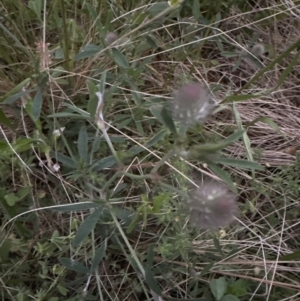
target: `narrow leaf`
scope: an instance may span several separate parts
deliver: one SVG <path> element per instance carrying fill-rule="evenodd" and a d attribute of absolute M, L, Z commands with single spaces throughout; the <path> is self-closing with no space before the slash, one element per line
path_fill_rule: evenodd
<path fill-rule="evenodd" d="M 113 47 L 112 52 L 113 58 L 118 66 L 122 67 L 123 68 L 129 68 L 129 63 L 125 55 L 122 54 L 118 49 L 114 48 Z"/>
<path fill-rule="evenodd" d="M 80 158 L 82 158 L 86 164 L 88 161 L 88 136 L 87 131 L 85 126 L 82 126 L 79 132 L 78 141 L 78 151 Z"/>
<path fill-rule="evenodd" d="M 215 264 L 216 263 L 212 262 L 208 264 L 207 264 L 201 271 L 199 275 L 199 279 L 200 278 L 204 275 L 210 271 Z"/>
<path fill-rule="evenodd" d="M 177 134 L 177 132 L 173 119 L 170 114 L 170 112 L 166 109 L 165 105 L 162 109 L 161 114 L 162 120 L 163 118 L 164 123 L 170 131 L 172 133 L 175 135 Z"/>
<path fill-rule="evenodd" d="M 154 253 L 154 247 L 155 246 L 151 245 L 148 247 L 147 256 L 147 265 L 149 266 L 153 266 L 154 260 L 155 251 Z"/>
<path fill-rule="evenodd" d="M 114 156 L 110 156 L 103 158 L 95 163 L 91 168 L 94 171 L 99 171 L 103 170 L 107 168 L 109 168 L 116 164 L 117 162 Z"/>
<path fill-rule="evenodd" d="M 145 148 L 138 146 L 133 147 L 128 151 L 130 152 L 132 156 L 134 156 L 146 150 L 146 148 L 149 148 L 155 145 L 165 137 L 168 132 L 166 129 L 163 129 L 159 132 L 146 143 Z"/>
<path fill-rule="evenodd" d="M 294 252 L 280 257 L 279 260 L 279 261 L 283 261 L 298 260 L 300 259 L 300 250 L 298 250 Z"/>
<path fill-rule="evenodd" d="M 168 5 L 167 1 L 162 1 L 164 2 L 157 2 L 152 5 L 149 9 L 148 11 L 150 15 L 154 17 L 158 14 L 163 12 L 164 11 L 169 8 L 169 3 Z"/>
<path fill-rule="evenodd" d="M 235 52 L 223 51 L 220 53 L 223 57 L 230 58 L 236 57 L 240 56 L 240 54 Z"/>
<path fill-rule="evenodd" d="M 36 94 L 33 100 L 32 109 L 32 116 L 35 121 L 39 119 L 42 107 L 43 101 L 42 91 L 39 89 Z"/>
<path fill-rule="evenodd" d="M 288 67 L 285 68 L 280 77 L 277 85 L 276 90 L 284 83 L 286 79 L 294 68 L 297 63 L 298 65 L 298 63 L 300 56 L 300 51 L 298 51 L 291 63 L 290 63 Z"/>
<path fill-rule="evenodd" d="M 61 257 L 63 258 L 59 258 L 59 262 L 67 268 L 73 271 L 80 273 L 89 273 L 89 269 L 85 266 L 79 262 L 75 260 L 69 259 L 71 258 Z"/>
<path fill-rule="evenodd" d="M 69 112 L 60 112 L 53 114 L 47 116 L 50 118 L 59 118 L 68 117 L 72 117 L 72 119 L 76 119 L 85 120 L 87 119 L 87 116 L 83 116 L 78 114 L 76 114 Z"/>
<path fill-rule="evenodd" d="M 98 102 L 98 98 L 96 95 L 96 91 L 97 93 L 98 89 L 94 82 L 90 80 L 88 80 L 87 83 L 87 85 L 89 93 L 89 99 L 87 107 L 87 110 L 91 117 L 92 118 L 94 119 L 97 107 Z"/>
<path fill-rule="evenodd" d="M 2 109 L 0 107 L 0 123 L 4 124 L 5 125 L 14 130 L 15 127 L 6 116 Z"/>
<path fill-rule="evenodd" d="M 87 44 L 89 45 L 84 46 L 80 53 L 76 54 L 74 58 L 75 61 L 84 59 L 89 58 L 95 55 L 100 52 L 103 48 L 99 46 L 91 44 Z"/>
<path fill-rule="evenodd" d="M 106 242 L 96 250 L 95 255 L 92 261 L 91 266 L 91 270 L 89 271 L 93 272 L 97 269 L 100 263 L 103 259 L 105 256 L 105 254 L 107 246 Z"/>
<path fill-rule="evenodd" d="M 247 94 L 243 95 L 231 95 L 225 98 L 221 103 L 222 104 L 230 102 L 236 102 L 245 101 L 250 99 L 262 97 L 262 95 L 260 94 L 254 95 L 256 94 Z"/>
<path fill-rule="evenodd" d="M 74 169 L 77 167 L 72 158 L 69 157 L 61 153 L 56 153 L 52 151 L 51 150 L 50 155 L 56 158 L 57 160 L 58 161 L 64 165 L 64 166 Z"/>
<path fill-rule="evenodd" d="M 27 96 L 30 92 L 35 92 L 32 90 L 27 90 L 25 91 L 19 92 L 11 96 L 10 96 L 3 101 L 3 104 L 10 104 L 10 105 L 14 103 L 14 102 L 20 98 Z"/>
<path fill-rule="evenodd" d="M 230 177 L 229 174 L 216 165 L 212 163 L 207 163 L 208 167 L 222 180 L 231 188 L 233 192 L 237 192 L 237 189 Z"/>
<path fill-rule="evenodd" d="M 151 290 L 155 292 L 157 295 L 161 296 L 162 294 L 162 292 L 155 279 L 153 274 L 151 270 L 147 265 L 145 268 L 145 279 Z"/>
<path fill-rule="evenodd" d="M 276 131 L 280 131 L 280 128 L 271 118 L 267 117 L 259 117 L 255 119 L 246 125 L 247 128 L 254 125 L 255 124 L 259 122 L 262 122 L 268 125 Z"/>
<path fill-rule="evenodd" d="M 177 130 L 176 129 L 172 118 L 168 112 L 164 105 L 158 104 L 151 106 L 150 110 L 153 116 L 157 118 L 165 127 L 169 129 L 169 131 L 176 135 L 177 134 Z"/>
<path fill-rule="evenodd" d="M 192 146 L 191 152 L 196 155 L 196 154 L 207 153 L 215 153 L 222 150 L 228 146 L 230 145 L 241 137 L 242 137 L 245 132 L 246 131 L 242 130 L 234 133 L 222 141 L 218 143 L 208 143 L 197 145 L 193 147 Z"/>
<path fill-rule="evenodd" d="M 77 247 L 93 230 L 97 223 L 98 222 L 103 210 L 104 209 L 101 208 L 97 209 L 84 220 L 78 229 L 73 242 L 74 247 Z"/>
<path fill-rule="evenodd" d="M 257 163 L 246 160 L 238 159 L 231 159 L 229 158 L 221 157 L 215 159 L 214 163 L 219 163 L 225 165 L 237 167 L 243 169 L 254 169 L 262 171 L 265 169 L 263 166 Z"/>

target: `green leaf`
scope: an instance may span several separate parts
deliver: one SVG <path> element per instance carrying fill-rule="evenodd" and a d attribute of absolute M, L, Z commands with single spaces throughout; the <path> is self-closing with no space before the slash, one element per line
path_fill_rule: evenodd
<path fill-rule="evenodd" d="M 171 298 L 167 300 L 172 301 L 211 301 L 211 299 L 199 298 L 185 299 Z"/>
<path fill-rule="evenodd" d="M 95 203 L 89 202 L 85 203 L 75 204 L 77 203 L 64 205 L 52 206 L 51 208 L 52 210 L 62 212 L 80 211 L 96 208 L 99 208 L 99 205 Z"/>
<path fill-rule="evenodd" d="M 28 3 L 28 7 L 34 12 L 37 18 L 41 21 L 42 21 L 41 17 L 41 13 L 44 1 L 42 0 L 30 0 Z"/>
<path fill-rule="evenodd" d="M 276 87 L 276 90 L 284 83 L 286 79 L 294 68 L 298 63 L 300 56 L 300 51 L 297 52 L 297 53 L 289 65 L 289 66 L 284 68 L 284 70 L 281 75 L 278 81 L 278 83 Z"/>
<path fill-rule="evenodd" d="M 235 132 L 229 136 L 225 139 L 222 141 L 224 142 L 222 142 L 225 147 L 229 146 L 231 144 L 236 141 L 240 138 L 242 137 L 245 132 L 246 131 L 242 129 L 240 130 L 239 130 Z"/>
<path fill-rule="evenodd" d="M 158 284 L 157 283 L 151 270 L 147 265 L 145 268 L 145 279 L 151 290 L 157 294 L 157 295 L 161 296 L 162 294 L 162 292 Z"/>
<path fill-rule="evenodd" d="M 12 104 L 17 100 L 23 97 L 28 95 L 30 93 L 35 92 L 32 90 L 25 90 L 27 91 L 23 91 L 15 94 L 7 98 L 3 101 L 3 104 L 7 104 L 11 105 Z"/>
<path fill-rule="evenodd" d="M 131 95 L 132 93 L 132 98 L 134 101 L 137 107 L 138 105 L 138 107 L 142 106 L 142 97 L 138 87 L 133 83 L 131 81 L 127 81 L 130 86 L 131 90 L 132 90 Z"/>
<path fill-rule="evenodd" d="M 218 143 L 207 143 L 193 146 L 191 149 L 191 152 L 193 156 L 202 155 L 203 153 L 207 153 L 210 154 L 218 152 L 222 150 L 243 136 L 245 132 L 246 131 L 243 130 L 235 132 L 228 137 L 222 141 Z"/>
<path fill-rule="evenodd" d="M 96 91 L 97 93 L 98 89 L 94 82 L 92 80 L 88 80 L 87 83 L 87 85 L 89 93 L 89 99 L 87 107 L 88 114 L 89 112 L 92 119 L 93 118 L 95 117 L 98 102 L 98 98 L 96 95 Z"/>
<path fill-rule="evenodd" d="M 167 130 L 165 129 L 160 130 L 157 134 L 156 134 L 147 142 L 145 146 L 148 148 L 155 146 L 159 141 L 163 140 L 167 133 Z"/>
<path fill-rule="evenodd" d="M 51 150 L 50 155 L 54 157 L 61 163 L 65 166 L 73 169 L 76 169 L 77 167 L 72 158 L 69 157 L 61 153 L 56 153 L 52 151 Z"/>
<path fill-rule="evenodd" d="M 18 203 L 19 198 L 13 193 L 9 193 L 11 194 L 4 195 L 6 196 L 4 197 L 6 201 L 6 203 L 10 206 L 14 206 L 17 201 Z"/>
<path fill-rule="evenodd" d="M 243 142 L 245 146 L 247 154 L 247 159 L 252 162 L 254 161 L 253 158 L 250 139 L 246 131 L 243 135 Z M 237 125 L 239 130 L 243 130 L 244 128 L 241 117 L 237 108 L 235 104 L 233 102 L 233 110 L 236 120 Z M 255 174 L 253 169 L 252 171 L 252 175 L 253 179 L 255 178 Z"/>
<path fill-rule="evenodd" d="M 211 280 L 210 285 L 210 289 L 212 293 L 216 299 L 218 301 L 220 301 L 223 297 L 225 294 L 227 290 L 227 282 L 225 278 L 226 277 L 219 277 L 221 278 Z"/>
<path fill-rule="evenodd" d="M 5 125 L 14 130 L 15 128 L 15 127 L 6 116 L 2 109 L 0 107 L 0 123 L 4 124 Z"/>
<path fill-rule="evenodd" d="M 262 116 L 264 117 L 259 117 L 255 119 L 246 125 L 247 128 L 259 122 L 262 122 L 268 125 L 276 131 L 280 131 L 280 128 L 271 118 L 267 117 L 266 117 Z"/>
<path fill-rule="evenodd" d="M 158 45 L 154 37 L 153 37 L 149 35 L 147 35 L 146 38 L 147 43 L 154 49 L 157 49 L 158 47 Z"/>
<path fill-rule="evenodd" d="M 163 1 L 165 2 L 157 2 L 152 5 L 149 9 L 148 11 L 150 15 L 154 17 L 158 15 L 158 14 L 163 12 L 164 11 L 169 8 L 169 3 L 168 5 L 167 1 Z"/>
<path fill-rule="evenodd" d="M 42 91 L 39 89 L 36 94 L 33 100 L 32 109 L 32 116 L 34 120 L 35 121 L 39 119 L 42 107 L 43 102 L 43 98 Z"/>
<path fill-rule="evenodd" d="M 229 286 L 227 292 L 229 294 L 233 295 L 237 297 L 243 296 L 247 294 L 247 290 L 248 284 L 246 280 L 244 279 L 239 279 L 236 281 L 234 281 L 234 283 L 230 285 Z M 228 257 L 228 254 L 227 255 Z"/>
<path fill-rule="evenodd" d="M 218 237 L 214 236 L 213 237 L 213 241 L 215 246 L 217 250 L 220 254 L 220 255 L 224 257 L 224 253 L 223 251 L 219 240 Z"/>
<path fill-rule="evenodd" d="M 230 102 L 239 102 L 244 101 L 255 98 L 260 98 L 263 96 L 260 94 L 256 94 L 258 95 L 252 94 L 247 94 L 245 95 L 231 95 L 225 98 L 221 103 L 222 104 Z"/>
<path fill-rule="evenodd" d="M 95 163 L 91 168 L 92 170 L 96 171 L 100 171 L 105 169 L 111 167 L 117 163 L 116 158 L 113 156 L 110 156 L 103 158 Z"/>
<path fill-rule="evenodd" d="M 216 263 L 213 262 L 209 263 L 206 265 L 204 267 L 201 271 L 198 277 L 199 278 L 201 279 L 201 277 L 210 271 L 215 264 Z"/>
<path fill-rule="evenodd" d="M 98 222 L 103 210 L 102 208 L 98 208 L 85 219 L 82 223 L 78 229 L 73 242 L 74 247 L 76 247 L 81 243 L 82 243 L 85 238 L 93 231 L 95 227 Z"/>
<path fill-rule="evenodd" d="M 233 159 L 222 157 L 218 158 L 215 158 L 214 163 L 219 163 L 225 165 L 237 167 L 243 169 L 253 169 L 263 171 L 265 168 L 261 165 L 257 163 L 246 160 L 238 159 Z"/>
<path fill-rule="evenodd" d="M 90 272 L 94 272 L 98 267 L 100 263 L 105 256 L 105 251 L 106 253 L 107 244 L 105 240 L 105 243 L 96 250 L 95 255 L 92 261 L 91 266 Z"/>
<path fill-rule="evenodd" d="M 31 149 L 31 145 L 36 142 L 36 145 L 34 146 L 38 146 L 40 142 L 40 145 L 43 145 L 44 143 L 41 139 L 25 138 L 21 138 L 17 140 L 12 144 L 12 146 L 14 149 L 16 151 L 21 153 Z"/>
<path fill-rule="evenodd" d="M 80 114 L 76 114 L 69 112 L 59 112 L 57 113 L 48 115 L 49 118 L 56 118 L 71 117 L 72 119 L 76 119 L 85 120 L 90 117 L 89 115 L 85 116 L 79 115 Z"/>
<path fill-rule="evenodd" d="M 12 240 L 8 238 L 9 239 L 5 239 L 4 242 L 1 238 L 0 249 L 0 263 L 6 262 L 9 258 L 9 255 L 12 244 Z"/>
<path fill-rule="evenodd" d="M 89 273 L 89 269 L 85 266 L 79 262 L 75 260 L 69 259 L 71 258 L 61 257 L 63 258 L 59 258 L 59 262 L 67 268 L 71 270 L 79 273 L 83 273 L 85 274 Z"/>
<path fill-rule="evenodd" d="M 78 141 L 78 151 L 80 158 L 82 158 L 86 164 L 88 161 L 88 137 L 87 130 L 85 126 L 82 126 L 79 132 Z"/>
<path fill-rule="evenodd" d="M 16 86 L 10 91 L 2 97 L 0 99 L 0 103 L 4 102 L 5 100 L 11 96 L 17 94 L 15 93 L 19 93 L 21 89 L 25 87 L 31 80 L 31 78 L 26 78 L 28 79 L 23 80 L 21 83 Z"/>
<path fill-rule="evenodd" d="M 167 200 L 171 197 L 169 193 L 161 193 L 153 198 L 153 207 L 152 212 L 155 213 L 159 213 L 161 209 L 161 208 L 165 201 L 169 201 Z"/>
<path fill-rule="evenodd" d="M 300 256 L 300 250 L 298 250 L 294 252 L 280 257 L 279 260 L 282 261 L 298 260 L 299 260 Z"/>
<path fill-rule="evenodd" d="M 74 58 L 74 61 L 76 61 L 84 59 L 89 58 L 99 53 L 103 48 L 100 46 L 95 45 L 91 44 L 87 44 L 89 45 L 84 46 L 80 53 L 76 54 Z"/>
<path fill-rule="evenodd" d="M 223 57 L 230 58 L 236 57 L 240 55 L 239 53 L 226 51 L 223 51 L 220 53 Z"/>
<path fill-rule="evenodd" d="M 147 252 L 147 266 L 151 266 L 149 267 L 153 266 L 154 260 L 155 251 L 154 250 L 154 245 L 152 244 L 150 245 L 149 246 Z"/>
<path fill-rule="evenodd" d="M 153 116 L 157 118 L 165 127 L 169 129 L 170 132 L 176 135 L 177 135 L 177 131 L 173 120 L 167 109 L 164 105 L 158 104 L 151 106 L 150 110 Z"/>
<path fill-rule="evenodd" d="M 229 294 L 227 295 L 226 295 L 220 300 L 223 301 L 240 301 L 240 299 L 233 295 Z"/>
<path fill-rule="evenodd" d="M 92 150 L 91 152 L 94 153 L 98 151 L 100 146 L 100 143 L 102 139 L 100 136 L 96 136 L 94 140 L 93 139 Z"/>
<path fill-rule="evenodd" d="M 17 194 L 17 195 L 19 199 L 19 201 L 23 200 L 31 191 L 32 187 L 31 189 L 31 186 L 26 187 L 20 188 L 22 189 L 18 191 Z"/>
<path fill-rule="evenodd" d="M 72 104 L 65 103 L 64 105 L 68 108 L 74 112 L 75 112 L 87 118 L 91 117 L 90 116 L 89 113 L 83 110 Z"/>
<path fill-rule="evenodd" d="M 194 17 L 197 21 L 199 19 L 201 15 L 200 0 L 194 0 L 193 2 L 192 11 Z"/>
<path fill-rule="evenodd" d="M 118 66 L 119 66 L 126 69 L 127 68 L 129 68 L 129 63 L 125 55 L 124 55 L 116 48 L 112 48 L 112 52 L 113 58 Z"/>
<path fill-rule="evenodd" d="M 164 138 L 168 132 L 166 129 L 163 129 L 160 131 L 146 143 L 145 147 L 148 148 L 149 148 L 155 145 L 160 141 L 164 139 Z M 143 151 L 145 151 L 145 148 L 138 146 L 134 147 L 133 147 L 128 151 L 130 152 L 132 156 L 134 156 L 142 152 Z"/>
<path fill-rule="evenodd" d="M 222 180 L 230 187 L 233 192 L 237 193 L 237 189 L 230 177 L 230 175 L 226 172 L 216 165 L 210 162 L 206 164 L 208 165 L 208 167 Z"/>
<path fill-rule="evenodd" d="M 163 118 L 164 123 L 166 126 L 170 131 L 172 133 L 175 135 L 177 135 L 177 131 L 172 117 L 170 113 L 165 106 L 162 109 L 161 114 L 162 120 Z"/>
<path fill-rule="evenodd" d="M 102 73 L 100 81 L 100 86 L 99 88 L 101 93 L 102 91 L 103 95 L 105 90 L 106 84 L 107 72 L 105 69 Z"/>

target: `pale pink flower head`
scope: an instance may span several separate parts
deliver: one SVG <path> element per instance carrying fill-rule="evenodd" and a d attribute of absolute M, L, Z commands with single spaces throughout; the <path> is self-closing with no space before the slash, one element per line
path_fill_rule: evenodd
<path fill-rule="evenodd" d="M 112 32 L 108 32 L 105 38 L 105 41 L 107 45 L 111 45 L 112 44 L 116 41 L 118 40 L 118 35 L 116 33 Z"/>
<path fill-rule="evenodd" d="M 205 122 L 211 115 L 215 107 L 215 105 L 212 100 L 212 96 L 210 92 L 206 86 L 199 83 L 192 82 L 184 85 L 175 92 L 174 97 L 172 103 L 172 112 L 174 119 L 180 122 L 185 125 L 192 125 L 200 123 L 201 124 Z"/>
<path fill-rule="evenodd" d="M 204 229 L 216 229 L 220 227 L 224 227 L 231 223 L 234 219 L 238 212 L 238 208 L 236 200 L 236 195 L 224 185 L 216 181 L 208 181 L 203 183 L 196 189 L 191 193 L 190 198 L 188 202 L 190 214 L 190 222 L 194 224 L 194 226 Z"/>

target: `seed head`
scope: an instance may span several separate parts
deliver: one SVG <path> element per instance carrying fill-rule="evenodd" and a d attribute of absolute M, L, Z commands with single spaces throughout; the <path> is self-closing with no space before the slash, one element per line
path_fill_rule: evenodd
<path fill-rule="evenodd" d="M 118 39 L 118 35 L 116 33 L 112 32 L 108 32 L 105 38 L 105 41 L 107 45 L 111 45 L 112 44 Z"/>
<path fill-rule="evenodd" d="M 208 89 L 204 85 L 197 83 L 188 83 L 181 87 L 175 94 L 173 99 L 172 108 L 173 117 L 178 121 L 185 125 L 191 125 L 199 123 L 204 123 L 211 115 L 213 111 L 215 106 L 212 102 L 211 95 Z"/>
<path fill-rule="evenodd" d="M 259 43 L 257 44 L 256 44 L 253 46 L 251 50 L 252 54 L 256 56 L 256 57 L 260 57 L 264 54 L 265 50 L 265 48 L 263 44 Z"/>
<path fill-rule="evenodd" d="M 220 227 L 224 227 L 234 220 L 234 216 L 238 213 L 238 207 L 236 201 L 236 195 L 232 192 L 225 186 L 215 181 L 211 181 L 209 182 L 205 182 L 198 187 L 190 196 L 190 200 L 188 202 L 190 213 L 190 221 L 196 226 L 205 229 L 216 229 Z"/>

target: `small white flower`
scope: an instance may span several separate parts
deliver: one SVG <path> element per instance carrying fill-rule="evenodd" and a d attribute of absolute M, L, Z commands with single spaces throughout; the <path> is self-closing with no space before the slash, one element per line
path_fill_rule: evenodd
<path fill-rule="evenodd" d="M 57 172 L 60 170 L 60 165 L 57 163 L 53 165 L 53 169 L 56 173 Z"/>
<path fill-rule="evenodd" d="M 62 128 L 54 130 L 53 132 L 53 136 L 56 138 L 60 137 L 62 132 L 65 130 L 65 127 L 62 127 Z"/>
<path fill-rule="evenodd" d="M 176 8 L 180 6 L 184 1 L 185 0 L 169 0 L 168 3 L 169 6 Z"/>

